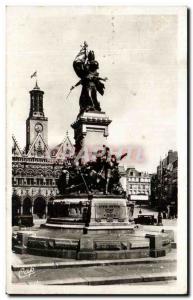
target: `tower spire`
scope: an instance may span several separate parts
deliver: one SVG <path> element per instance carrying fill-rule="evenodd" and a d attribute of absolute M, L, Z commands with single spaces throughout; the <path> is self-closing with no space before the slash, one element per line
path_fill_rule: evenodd
<path fill-rule="evenodd" d="M 44 91 L 42 91 L 38 85 L 37 81 L 37 77 L 36 79 L 35 86 L 29 93 L 30 93 L 30 107 L 29 116 L 27 120 L 26 121 L 26 153 L 28 152 L 34 141 L 39 133 L 41 133 L 41 135 L 46 145 L 48 144 L 47 133 L 47 123 L 48 119 L 46 117 L 45 118 L 43 105 L 44 99 L 43 100 Z M 37 142 L 34 147 L 38 147 Z"/>

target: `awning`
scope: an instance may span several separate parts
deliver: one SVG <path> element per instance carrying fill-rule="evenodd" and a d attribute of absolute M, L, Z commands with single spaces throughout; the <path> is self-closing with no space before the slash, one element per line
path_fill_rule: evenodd
<path fill-rule="evenodd" d="M 81 203 L 79 202 L 85 203 L 89 202 L 88 199 L 81 199 L 74 198 L 70 199 L 57 199 L 53 200 L 53 204 L 56 203 L 63 203 L 68 204 L 73 203 L 71 204 L 76 204 Z"/>

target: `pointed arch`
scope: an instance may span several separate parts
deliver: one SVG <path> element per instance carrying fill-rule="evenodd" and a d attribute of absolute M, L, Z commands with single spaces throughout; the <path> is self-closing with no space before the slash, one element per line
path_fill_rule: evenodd
<path fill-rule="evenodd" d="M 17 224 L 16 218 L 21 214 L 21 199 L 17 194 L 13 194 L 12 197 L 12 224 L 13 226 Z"/>
<path fill-rule="evenodd" d="M 31 215 L 32 213 L 32 200 L 28 195 L 23 201 L 23 215 Z"/>
<path fill-rule="evenodd" d="M 46 202 L 45 198 L 41 195 L 39 195 L 34 201 L 34 212 L 33 210 L 34 214 L 36 214 L 39 218 L 43 218 L 45 216 L 46 210 Z"/>

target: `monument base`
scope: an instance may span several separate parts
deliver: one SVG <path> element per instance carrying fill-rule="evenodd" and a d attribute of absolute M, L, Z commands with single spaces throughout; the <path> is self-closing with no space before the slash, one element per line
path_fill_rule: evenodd
<path fill-rule="evenodd" d="M 116 234 L 99 234 L 95 235 L 91 234 L 80 234 L 59 229 L 60 230 L 52 230 L 47 228 L 47 229 L 41 229 L 35 232 L 18 232 L 18 244 L 12 246 L 15 253 L 36 255 L 41 256 L 56 257 L 70 259 L 85 260 L 132 259 L 136 258 L 157 257 L 165 256 L 169 252 L 171 251 L 171 241 L 166 233 L 161 233 L 157 234 L 149 231 L 149 234 L 139 235 L 139 232 Z M 19 241 L 19 236 L 20 238 L 20 244 Z"/>
<path fill-rule="evenodd" d="M 101 197 L 99 195 L 88 201 L 88 198 L 81 198 L 81 207 L 80 204 L 80 197 L 68 199 L 62 199 L 58 202 L 60 205 L 60 211 L 62 211 L 61 206 L 62 201 L 66 201 L 65 203 L 69 208 L 70 216 L 62 217 L 48 218 L 47 223 L 38 230 L 18 231 L 13 248 L 15 252 L 37 255 L 50 256 L 70 259 L 89 260 L 143 258 L 151 256 L 156 257 L 165 256 L 171 249 L 171 243 L 173 239 L 171 232 L 146 232 L 136 228 L 128 222 L 128 209 L 126 199 L 111 196 Z M 58 211 L 58 206 L 55 210 Z"/>

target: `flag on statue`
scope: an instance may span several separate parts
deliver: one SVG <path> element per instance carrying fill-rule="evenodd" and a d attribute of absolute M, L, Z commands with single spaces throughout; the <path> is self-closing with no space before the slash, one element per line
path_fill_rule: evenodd
<path fill-rule="evenodd" d="M 31 78 L 38 76 L 37 75 L 37 71 L 35 71 L 31 76 Z"/>

